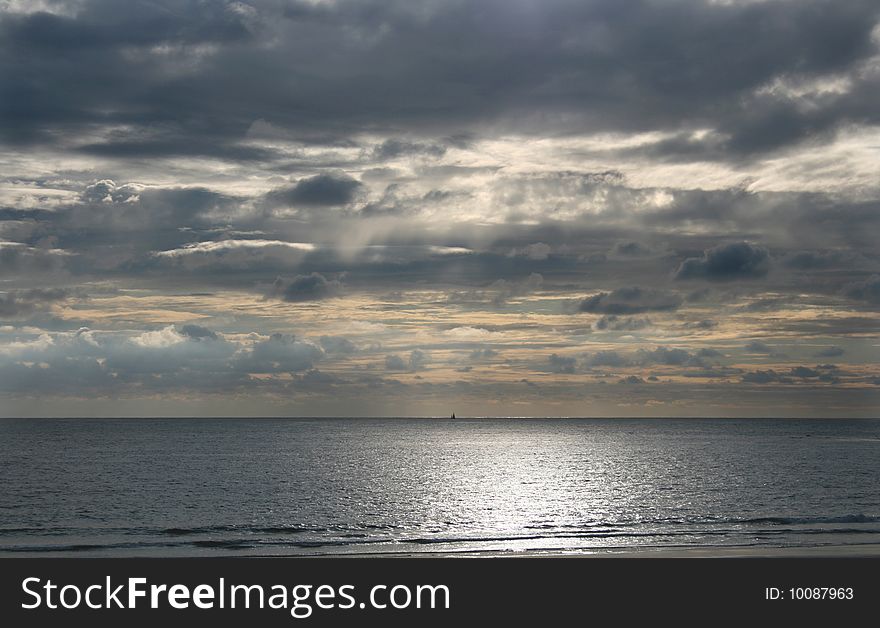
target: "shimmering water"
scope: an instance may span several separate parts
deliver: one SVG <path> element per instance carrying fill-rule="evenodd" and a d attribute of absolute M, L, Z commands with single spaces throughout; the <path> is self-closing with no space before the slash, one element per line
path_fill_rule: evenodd
<path fill-rule="evenodd" d="M 0 554 L 142 555 L 297 554 L 494 551 L 584 551 L 593 549 L 671 546 L 808 546 L 880 542 L 880 421 L 800 420 L 425 420 L 394 419 L 228 420 L 0 420 Z"/>

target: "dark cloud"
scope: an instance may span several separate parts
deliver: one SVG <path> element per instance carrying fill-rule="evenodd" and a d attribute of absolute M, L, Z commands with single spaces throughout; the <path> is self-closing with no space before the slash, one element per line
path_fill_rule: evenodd
<path fill-rule="evenodd" d="M 235 364 L 235 369 L 250 373 L 264 373 L 297 372 L 308 370 L 323 356 L 322 350 L 310 342 L 300 341 L 293 335 L 276 333 L 271 335 L 268 339 L 255 343 L 250 350 L 239 357 Z"/>
<path fill-rule="evenodd" d="M 780 321 L 777 328 L 780 333 L 794 333 L 802 337 L 825 337 L 829 336 L 876 335 L 880 332 L 880 322 L 875 318 L 863 316 L 822 316 L 812 320 L 800 321 L 796 320 L 790 321 Z"/>
<path fill-rule="evenodd" d="M 685 324 L 685 327 L 692 329 L 703 330 L 708 330 L 713 329 L 717 327 L 719 323 L 717 321 L 710 319 L 702 319 L 704 320 L 696 321 Z"/>
<path fill-rule="evenodd" d="M 472 351 L 469 356 L 471 360 L 482 360 L 489 359 L 495 357 L 499 355 L 498 351 L 489 347 L 485 347 L 483 348 L 478 348 Z"/>
<path fill-rule="evenodd" d="M 410 353 L 409 362 L 410 369 L 414 371 L 420 370 L 424 368 L 430 360 L 428 354 L 418 349 L 415 349 Z"/>
<path fill-rule="evenodd" d="M 616 244 L 613 250 L 613 253 L 619 256 L 630 257 L 640 257 L 652 255 L 653 251 L 650 249 L 637 242 L 625 242 Z"/>
<path fill-rule="evenodd" d="M 779 297 L 773 298 L 766 298 L 753 300 L 741 308 L 748 312 L 762 312 L 778 310 L 784 310 L 791 302 L 789 298 Z"/>
<path fill-rule="evenodd" d="M 588 367 L 599 367 L 603 366 L 612 367 L 620 367 L 628 365 L 629 362 L 626 358 L 616 351 L 612 350 L 603 350 L 595 353 L 588 357 L 585 362 Z"/>
<path fill-rule="evenodd" d="M 215 332 L 205 327 L 194 324 L 186 324 L 181 326 L 179 331 L 182 335 L 195 340 L 216 340 L 218 337 Z"/>
<path fill-rule="evenodd" d="M 448 135 L 466 135 L 485 120 L 517 121 L 519 129 L 564 127 L 572 131 L 671 129 L 681 134 L 654 149 L 663 156 L 732 157 L 774 149 L 826 134 L 848 122 L 877 121 L 871 98 L 873 83 L 853 70 L 875 50 L 871 38 L 879 9 L 871 0 L 735 3 L 633 1 L 622 10 L 615 2 L 560 0 L 514 6 L 495 0 L 426 3 L 416 13 L 405 3 L 346 1 L 329 3 L 254 1 L 250 3 L 138 3 L 132 7 L 95 0 L 77 3 L 78 11 L 68 17 L 43 13 L 5 15 L 0 23 L 4 54 L 20 63 L 3 65 L 2 125 L 7 141 L 50 141 L 60 133 L 102 124 L 126 129 L 114 143 L 128 143 L 158 126 L 173 129 L 175 139 L 169 150 L 208 138 L 218 146 L 233 144 L 256 118 L 301 136 L 339 136 L 357 130 L 394 127 L 418 133 L 432 130 Z M 797 107 L 783 91 L 763 89 L 776 79 L 821 77 L 833 73 L 851 73 L 854 85 L 848 93 L 814 98 L 811 107 Z M 199 45 L 208 50 L 190 66 L 177 60 Z M 697 140 L 680 129 L 715 129 Z"/>
<path fill-rule="evenodd" d="M 520 402 L 519 394 L 559 401 L 592 395 L 599 380 L 665 381 L 663 386 L 632 387 L 625 396 L 663 401 L 710 400 L 725 413 L 747 405 L 749 384 L 796 384 L 798 395 L 763 387 L 748 402 L 792 413 L 826 397 L 807 397 L 830 382 L 848 385 L 827 411 L 865 413 L 875 366 L 866 339 L 876 336 L 879 322 L 868 313 L 880 303 L 878 191 L 871 169 L 870 133 L 880 123 L 876 0 L 772 2 L 549 0 L 541 2 L 468 1 L 292 0 L 114 2 L 109 0 L 6 3 L 0 13 L 0 287 L 0 389 L 24 396 L 46 393 L 94 398 L 179 391 L 219 394 L 268 393 L 305 412 L 321 393 L 357 412 L 371 410 L 359 397 L 373 386 L 406 391 L 406 403 L 486 385 L 481 400 Z M 351 291 L 368 304 L 355 314 L 348 300 L 336 301 L 328 319 L 302 318 L 303 307 L 270 307 L 259 298 L 314 304 Z M 779 361 L 782 344 L 798 356 L 848 359 L 844 370 Z M 541 386 L 521 386 L 507 375 L 517 369 L 540 371 Z M 364 373 L 381 372 L 407 372 L 406 384 Z M 453 385 L 443 379 L 451 368 L 473 369 Z M 445 334 L 464 325 L 493 336 Z M 568 373 L 591 373 L 563 390 Z M 269 335 L 293 328 L 307 336 Z"/>
<path fill-rule="evenodd" d="M 321 174 L 301 180 L 291 187 L 273 190 L 265 196 L 270 203 L 290 206 L 317 207 L 326 207 L 346 205 L 354 199 L 361 183 L 351 177 L 340 175 Z"/>
<path fill-rule="evenodd" d="M 686 295 L 685 300 L 690 303 L 701 303 L 706 301 L 711 297 L 712 291 L 708 288 L 700 288 L 702 289 L 695 290 L 691 292 Z"/>
<path fill-rule="evenodd" d="M 410 354 L 407 360 L 398 355 L 394 354 L 386 356 L 385 361 L 385 369 L 391 371 L 418 371 L 423 369 L 427 364 L 429 360 L 429 356 L 424 352 L 418 349 L 414 349 Z"/>
<path fill-rule="evenodd" d="M 821 374 L 820 372 L 814 369 L 808 367 L 802 366 L 795 366 L 790 371 L 791 376 L 804 379 L 809 378 L 818 378 Z"/>
<path fill-rule="evenodd" d="M 622 317 L 612 314 L 603 316 L 594 323 L 594 327 L 598 330 L 621 331 L 636 331 L 651 326 L 651 320 L 647 318 L 627 317 Z"/>
<path fill-rule="evenodd" d="M 750 353 L 771 354 L 775 353 L 775 349 L 774 349 L 769 345 L 761 341 L 754 340 L 746 344 L 744 350 Z"/>
<path fill-rule="evenodd" d="M 322 336 L 320 339 L 320 344 L 326 353 L 330 354 L 345 355 L 355 353 L 357 350 L 357 346 L 347 338 L 339 336 Z"/>
<path fill-rule="evenodd" d="M 638 376 L 634 375 L 630 375 L 620 379 L 618 383 L 623 384 L 646 384 L 645 380 Z"/>
<path fill-rule="evenodd" d="M 31 314 L 36 311 L 41 310 L 55 302 L 68 298 L 71 294 L 69 290 L 61 288 L 42 289 L 37 288 L 24 290 L 15 290 L 5 293 L 0 293 L 0 317 L 9 318 L 14 318 Z"/>
<path fill-rule="evenodd" d="M 773 383 L 784 384 L 790 384 L 795 383 L 795 380 L 808 381 L 813 380 L 835 384 L 841 382 L 838 376 L 832 373 L 822 372 L 819 370 L 804 366 L 797 366 L 791 368 L 788 372 L 784 373 L 772 369 L 766 370 L 758 370 L 753 372 L 745 373 L 742 377 L 742 381 L 746 383 L 761 384 L 769 384 Z"/>
<path fill-rule="evenodd" d="M 280 299 L 289 302 L 303 302 L 320 300 L 338 295 L 342 288 L 342 283 L 337 279 L 328 279 L 320 273 L 314 272 L 308 275 L 298 275 L 288 282 L 280 278 L 276 279 L 268 296 Z"/>
<path fill-rule="evenodd" d="M 698 350 L 696 355 L 701 358 L 712 358 L 723 357 L 723 354 L 719 351 L 715 349 L 709 348 L 702 348 Z"/>
<path fill-rule="evenodd" d="M 442 157 L 446 152 L 446 147 L 440 144 L 417 142 L 409 141 L 398 139 L 387 139 L 372 150 L 371 156 L 375 159 L 381 161 L 406 156 L 423 156 L 435 158 Z"/>
<path fill-rule="evenodd" d="M 582 312 L 610 314 L 615 315 L 634 314 L 651 311 L 667 311 L 676 309 L 682 304 L 682 299 L 674 293 L 651 289 L 645 289 L 637 287 L 618 288 L 611 292 L 603 292 L 586 298 L 578 304 L 577 311 Z"/>
<path fill-rule="evenodd" d="M 241 145 L 225 141 L 200 141 L 196 138 L 186 143 L 181 143 L 173 133 L 169 133 L 169 137 L 155 137 L 145 140 L 124 140 L 84 144 L 77 147 L 75 151 L 87 155 L 110 158 L 135 158 L 142 159 L 154 157 L 205 157 L 239 162 L 260 161 L 271 161 L 279 155 L 276 151 L 259 147 Z"/>
<path fill-rule="evenodd" d="M 37 275 L 52 275 L 64 271 L 69 260 L 65 251 L 52 248 L 34 247 L 21 243 L 0 241 L 0 277 L 10 276 L 19 278 Z"/>
<path fill-rule="evenodd" d="M 770 255 L 766 249 L 746 242 L 741 242 L 730 244 L 722 245 L 706 250 L 701 258 L 688 258 L 682 262 L 675 274 L 675 279 L 703 279 L 711 281 L 730 281 L 740 279 L 754 279 L 766 276 L 770 266 Z"/>
<path fill-rule="evenodd" d="M 407 365 L 403 358 L 398 355 L 388 355 L 385 359 L 385 366 L 386 370 L 393 371 L 402 371 L 407 370 Z"/>
<path fill-rule="evenodd" d="M 538 273 L 533 273 L 521 280 L 514 280 L 500 279 L 493 282 L 484 288 L 472 290 L 450 292 L 447 296 L 446 301 L 451 304 L 483 304 L 487 303 L 497 307 L 503 306 L 508 300 L 528 295 L 540 290 L 544 280 L 542 275 Z"/>
<path fill-rule="evenodd" d="M 771 369 L 769 370 L 759 370 L 742 375 L 742 380 L 744 383 L 759 384 L 782 383 L 790 383 L 791 379 Z"/>
<path fill-rule="evenodd" d="M 575 358 L 564 356 L 560 356 L 554 353 L 549 356 L 547 363 L 547 370 L 552 373 L 561 373 L 570 374 L 575 372 L 576 362 Z"/>
<path fill-rule="evenodd" d="M 825 269 L 841 267 L 849 268 L 863 261 L 862 256 L 852 251 L 799 251 L 786 254 L 782 259 L 782 266 L 798 270 L 808 270 Z"/>
<path fill-rule="evenodd" d="M 546 260 L 552 252 L 552 246 L 542 242 L 536 242 L 521 248 L 514 249 L 508 254 L 511 256 L 522 256 L 532 260 Z"/>
<path fill-rule="evenodd" d="M 704 361 L 699 357 L 684 349 L 663 347 L 658 347 L 653 350 L 639 350 L 637 357 L 638 362 L 642 364 L 658 364 L 674 366 L 705 366 Z"/>
<path fill-rule="evenodd" d="M 122 46 L 150 46 L 170 42 L 176 42 L 193 44 L 235 42 L 249 38 L 250 32 L 247 26 L 246 14 L 232 10 L 232 5 L 222 2 L 212 6 L 195 6 L 191 3 L 178 3 L 178 11 L 172 12 L 161 7 L 138 3 L 124 11 L 114 11 L 112 4 L 98 1 L 82 3 L 81 11 L 74 17 L 43 12 L 38 12 L 21 15 L 7 15 L 2 22 L 2 29 L 9 41 L 37 52 L 47 51 L 53 54 L 62 54 L 88 48 L 106 49 Z"/>
<path fill-rule="evenodd" d="M 880 304 L 880 275 L 873 275 L 867 279 L 847 284 L 843 289 L 843 294 L 848 297 L 855 300 L 864 301 L 870 304 Z"/>
<path fill-rule="evenodd" d="M 844 349 L 838 346 L 829 346 L 831 347 L 826 347 L 814 353 L 814 357 L 824 358 L 829 357 L 838 357 L 843 355 L 846 353 Z"/>

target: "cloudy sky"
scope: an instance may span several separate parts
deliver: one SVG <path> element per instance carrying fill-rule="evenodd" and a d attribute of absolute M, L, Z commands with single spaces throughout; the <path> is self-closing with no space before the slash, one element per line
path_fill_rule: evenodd
<path fill-rule="evenodd" d="M 880 401 L 880 5 L 874 0 L 301 0 L 0 0 L 0 414 L 9 416 L 98 415 L 407 415 L 648 416 L 872 416 Z"/>

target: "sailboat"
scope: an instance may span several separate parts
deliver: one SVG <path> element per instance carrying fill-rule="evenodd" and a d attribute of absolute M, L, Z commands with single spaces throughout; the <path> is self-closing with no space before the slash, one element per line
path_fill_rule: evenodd
<path fill-rule="evenodd" d="M 455 419 L 456 417 L 454 411 L 451 416 L 451 419 Z"/>

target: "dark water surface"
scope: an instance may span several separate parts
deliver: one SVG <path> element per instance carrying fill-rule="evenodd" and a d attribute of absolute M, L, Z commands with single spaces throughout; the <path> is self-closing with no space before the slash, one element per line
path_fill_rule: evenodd
<path fill-rule="evenodd" d="M 270 420 L 126 419 L 122 420 L 0 420 L 0 555 L 137 555 L 308 554 L 532 550 L 580 552 L 593 549 L 671 546 L 803 546 L 880 543 L 880 420 L 472 420 L 358 419 Z"/>

